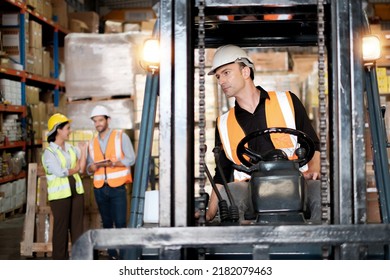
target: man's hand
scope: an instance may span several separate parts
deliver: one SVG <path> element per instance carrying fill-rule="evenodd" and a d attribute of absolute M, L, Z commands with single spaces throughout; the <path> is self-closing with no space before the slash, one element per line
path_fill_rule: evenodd
<path fill-rule="evenodd" d="M 111 160 L 106 160 L 104 161 L 93 163 L 89 166 L 89 172 L 94 172 L 98 169 L 102 167 L 112 167 L 113 164 Z"/>
<path fill-rule="evenodd" d="M 96 163 L 93 164 L 95 165 L 97 169 L 101 167 L 111 167 L 112 165 L 112 161 L 110 160 L 105 160 L 107 161 Z"/>
<path fill-rule="evenodd" d="M 304 178 L 307 180 L 319 180 L 320 178 L 320 173 L 316 172 L 311 172 L 313 173 L 307 172 L 305 173 L 304 174 Z"/>
<path fill-rule="evenodd" d="M 313 157 L 308 164 L 308 169 L 304 174 L 305 179 L 310 180 L 319 180 L 320 178 L 320 152 L 316 150 Z"/>

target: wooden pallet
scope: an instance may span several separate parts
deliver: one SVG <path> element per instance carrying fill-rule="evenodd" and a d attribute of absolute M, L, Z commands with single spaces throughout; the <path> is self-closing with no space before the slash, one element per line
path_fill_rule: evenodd
<path fill-rule="evenodd" d="M 35 256 L 40 257 L 50 257 L 52 253 L 52 238 L 53 218 L 50 207 L 47 200 L 47 185 L 45 176 L 38 176 L 38 167 L 36 163 L 30 163 L 28 167 L 27 197 L 26 212 L 22 240 L 20 244 L 20 252 L 21 256 L 31 257 Z M 84 196 L 85 203 L 84 216 L 84 230 L 101 228 L 101 219 L 94 199 L 92 183 L 90 177 L 84 177 L 83 182 L 85 191 Z M 69 244 L 69 251 L 71 247 L 71 244 Z"/>
<path fill-rule="evenodd" d="M 0 221 L 4 221 L 5 219 L 10 218 L 17 214 L 22 214 L 24 210 L 25 204 L 22 205 L 17 207 L 13 209 L 0 213 Z"/>

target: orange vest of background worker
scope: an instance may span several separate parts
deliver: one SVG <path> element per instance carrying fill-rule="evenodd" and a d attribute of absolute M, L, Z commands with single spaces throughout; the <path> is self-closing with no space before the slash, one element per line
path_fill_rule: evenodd
<path fill-rule="evenodd" d="M 114 165 L 103 168 L 97 169 L 94 174 L 94 186 L 97 188 L 101 188 L 106 181 L 110 187 L 115 187 L 122 186 L 123 184 L 132 182 L 132 178 L 130 168 L 126 167 L 115 166 L 115 162 L 116 162 L 124 158 L 124 155 L 122 151 L 122 130 L 113 130 L 110 135 L 104 156 L 102 152 L 99 143 L 98 136 L 96 136 L 89 146 L 89 153 L 94 162 L 100 162 L 106 160 L 110 160 Z"/>
<path fill-rule="evenodd" d="M 127 225 L 127 207 L 129 195 L 126 184 L 132 182 L 131 171 L 131 167 L 135 162 L 136 156 L 129 136 L 123 130 L 110 129 L 111 119 L 111 114 L 105 106 L 97 105 L 92 110 L 90 117 L 98 134 L 89 144 L 87 163 L 87 171 L 89 175 L 93 174 L 94 182 L 94 195 L 102 220 L 103 228 L 125 228 Z M 108 249 L 107 251 L 110 259 L 123 259 L 124 253 L 124 249 Z"/>
<path fill-rule="evenodd" d="M 270 127 L 285 127 L 295 129 L 294 109 L 290 94 L 289 92 L 268 92 L 270 98 L 266 100 L 265 110 L 267 126 Z M 218 118 L 218 127 L 219 131 L 226 155 L 233 163 L 240 165 L 241 163 L 237 156 L 237 147 L 239 143 L 246 135 L 238 123 L 234 111 L 234 107 L 226 113 Z M 279 133 L 270 134 L 271 139 L 275 149 L 280 149 L 286 152 L 287 156 L 291 159 L 296 157 L 294 152 L 297 147 L 297 138 L 295 135 L 291 135 Z M 251 176 L 245 173 L 234 170 L 234 177 L 235 181 L 243 181 L 251 178 Z M 303 172 L 307 167 L 301 169 Z"/>

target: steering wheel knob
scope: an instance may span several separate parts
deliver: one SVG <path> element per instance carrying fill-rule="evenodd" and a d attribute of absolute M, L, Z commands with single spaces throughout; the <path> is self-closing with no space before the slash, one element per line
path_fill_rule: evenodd
<path fill-rule="evenodd" d="M 296 156 L 297 154 L 298 159 L 304 159 L 306 155 L 306 149 L 302 147 L 298 148 L 295 152 Z"/>

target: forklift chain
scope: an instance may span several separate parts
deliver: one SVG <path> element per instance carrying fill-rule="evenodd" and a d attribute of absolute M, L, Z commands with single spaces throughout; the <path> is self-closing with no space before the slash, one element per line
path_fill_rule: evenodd
<path fill-rule="evenodd" d="M 330 224 L 330 195 L 328 178 L 327 153 L 327 112 L 325 88 L 325 39 L 324 32 L 325 28 L 324 13 L 324 0 L 318 0 L 317 4 L 318 24 L 317 26 L 318 30 L 318 76 L 319 96 L 318 94 L 319 102 L 319 118 L 320 154 L 321 178 L 321 198 L 322 224 Z M 322 249 L 322 259 L 328 259 L 330 254 L 330 248 L 325 245 Z"/>
<path fill-rule="evenodd" d="M 205 197 L 205 155 L 206 151 L 205 130 L 206 123 L 205 116 L 205 16 L 204 12 L 205 6 L 205 0 L 198 0 L 198 41 L 199 63 L 198 61 L 199 69 L 199 135 L 199 193 L 201 198 Z M 206 206 L 202 198 L 199 206 L 200 215 L 198 224 L 201 226 L 205 226 L 206 222 L 205 217 Z"/>
<path fill-rule="evenodd" d="M 329 206 L 330 202 L 329 197 L 327 165 L 327 108 L 326 104 L 325 83 L 325 40 L 324 31 L 325 27 L 324 16 L 324 0 L 318 0 L 317 13 L 318 11 L 318 66 L 319 104 L 319 126 L 320 146 L 321 184 L 321 192 L 322 214 L 322 219 L 323 223 L 329 224 L 330 220 L 330 210 Z"/>

